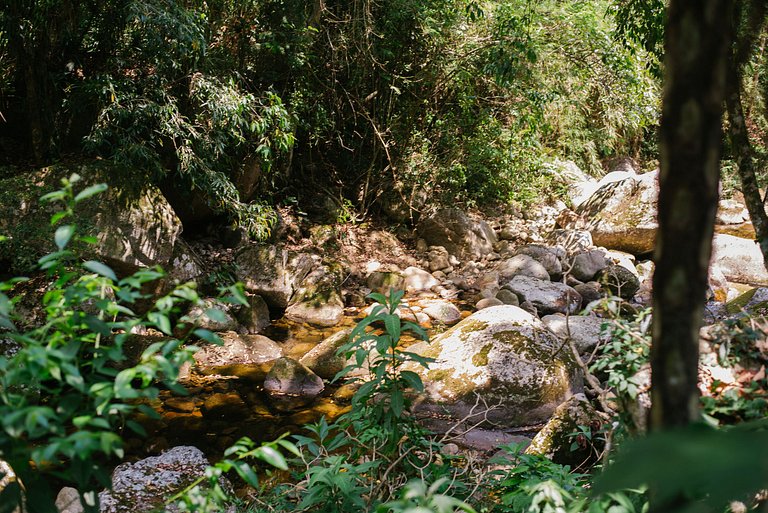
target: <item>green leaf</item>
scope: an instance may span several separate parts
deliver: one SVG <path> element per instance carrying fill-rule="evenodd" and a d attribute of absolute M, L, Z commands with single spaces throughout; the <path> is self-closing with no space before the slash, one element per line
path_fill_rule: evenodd
<path fill-rule="evenodd" d="M 400 378 L 407 383 L 408 386 L 413 389 L 417 392 L 423 392 L 424 388 L 423 382 L 419 375 L 412 371 L 405 370 L 400 372 Z"/>
<path fill-rule="evenodd" d="M 220 345 L 223 343 L 219 336 L 209 330 L 200 328 L 194 330 L 193 334 L 200 339 L 213 344 Z"/>
<path fill-rule="evenodd" d="M 393 412 L 396 417 L 401 417 L 404 409 L 404 397 L 402 391 L 398 389 L 392 391 L 390 399 L 390 406 Z"/>
<path fill-rule="evenodd" d="M 107 185 L 103 183 L 87 187 L 77 194 L 74 199 L 75 203 L 77 203 L 83 200 L 103 192 L 107 190 Z"/>
<path fill-rule="evenodd" d="M 171 324 L 169 318 L 164 314 L 157 312 L 150 312 L 147 317 L 149 321 L 155 324 L 160 331 L 167 335 L 171 335 L 172 331 Z"/>
<path fill-rule="evenodd" d="M 106 265 L 100 262 L 92 260 L 88 260 L 82 264 L 83 268 L 97 274 L 110 279 L 115 282 L 118 281 L 116 276 L 112 269 Z"/>
<path fill-rule="evenodd" d="M 54 238 L 56 244 L 60 251 L 66 247 L 74 233 L 75 229 L 73 225 L 65 225 L 58 227 L 55 233 Z"/>
<path fill-rule="evenodd" d="M 384 319 L 386 331 L 390 334 L 394 346 L 398 340 L 399 341 L 401 334 L 400 318 L 394 314 L 387 314 Z"/>
<path fill-rule="evenodd" d="M 281 470 L 287 470 L 288 466 L 286 461 L 282 454 L 274 448 L 268 446 L 264 446 L 260 448 L 257 454 L 258 458 L 275 467 Z"/>
<path fill-rule="evenodd" d="M 233 466 L 238 475 L 249 485 L 254 488 L 258 488 L 258 479 L 257 475 L 252 468 L 247 462 L 243 461 L 233 461 Z"/>
<path fill-rule="evenodd" d="M 63 190 L 56 190 L 58 191 L 53 191 L 44 195 L 40 198 L 40 202 L 52 202 L 58 200 L 63 200 L 66 196 L 66 192 Z"/>
<path fill-rule="evenodd" d="M 768 460 L 768 431 L 764 431 L 765 422 L 754 422 L 726 431 L 716 430 L 704 425 L 694 425 L 683 429 L 653 434 L 641 439 L 625 442 L 613 464 L 596 480 L 593 493 L 598 494 L 648 485 L 659 505 L 663 505 L 677 497 L 685 496 L 698 499 L 714 510 L 722 510 L 728 502 L 736 498 L 750 496 L 764 487 L 768 476 L 765 465 Z"/>

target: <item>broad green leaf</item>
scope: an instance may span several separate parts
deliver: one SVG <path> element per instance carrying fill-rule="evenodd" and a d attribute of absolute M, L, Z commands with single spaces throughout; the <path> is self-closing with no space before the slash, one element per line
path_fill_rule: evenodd
<path fill-rule="evenodd" d="M 393 314 L 387 314 L 384 319 L 386 331 L 391 335 L 392 341 L 396 343 L 400 338 L 401 334 L 400 319 L 397 315 Z"/>
<path fill-rule="evenodd" d="M 248 463 L 243 461 L 236 461 L 232 463 L 238 475 L 249 485 L 254 488 L 258 488 L 258 478 L 256 474 Z"/>
<path fill-rule="evenodd" d="M 269 446 L 262 446 L 257 453 L 257 457 L 262 460 L 271 465 L 281 470 L 287 470 L 288 468 L 287 462 L 281 453 L 275 449 Z"/>
<path fill-rule="evenodd" d="M 209 330 L 200 328 L 194 330 L 193 334 L 200 339 L 213 344 L 220 345 L 223 343 L 220 337 L 214 333 Z"/>
<path fill-rule="evenodd" d="M 64 225 L 57 228 L 54 236 L 54 240 L 59 250 L 63 250 L 66 247 L 74 233 L 75 229 L 73 225 Z"/>
<path fill-rule="evenodd" d="M 82 266 L 86 269 L 92 272 L 110 279 L 115 282 L 119 281 L 118 280 L 114 272 L 111 268 L 101 262 L 90 260 L 83 263 Z"/>
<path fill-rule="evenodd" d="M 167 335 L 171 335 L 172 331 L 171 324 L 169 318 L 164 314 L 157 312 L 150 312 L 147 317 L 149 321 L 155 324 L 160 331 Z"/>
<path fill-rule="evenodd" d="M 413 389 L 417 392 L 423 392 L 424 388 L 423 382 L 419 375 L 412 371 L 405 370 L 400 372 L 400 378 L 407 383 L 408 386 Z"/>
<path fill-rule="evenodd" d="M 74 199 L 75 203 L 77 203 L 83 200 L 105 191 L 107 190 L 107 185 L 103 183 L 90 186 L 84 189 L 76 195 Z"/>

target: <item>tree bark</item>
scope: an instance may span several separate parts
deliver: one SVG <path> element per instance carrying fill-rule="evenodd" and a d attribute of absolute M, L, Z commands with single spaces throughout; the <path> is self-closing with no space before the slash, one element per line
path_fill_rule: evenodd
<path fill-rule="evenodd" d="M 727 89 L 726 104 L 729 120 L 728 133 L 740 179 L 744 198 L 764 260 L 764 264 L 768 269 L 768 214 L 766 214 L 764 202 L 759 189 L 755 171 L 754 152 L 746 126 L 742 102 L 742 66 L 750 57 L 752 46 L 765 20 L 766 2 L 759 1 L 744 5 L 739 1 L 733 9 L 746 9 L 745 13 L 748 23 L 746 31 L 742 34 L 736 34 L 737 17 L 733 15 L 731 32 L 738 41 L 733 50 L 733 54 L 727 64 Z"/>
<path fill-rule="evenodd" d="M 698 337 L 705 297 L 718 192 L 722 113 L 725 94 L 725 72 L 730 37 L 722 28 L 729 11 L 729 0 L 671 0 L 666 36 L 665 85 L 660 140 L 661 169 L 658 208 L 659 228 L 655 251 L 653 343 L 651 353 L 652 377 L 652 404 L 649 424 L 652 431 L 681 426 L 699 419 L 699 396 L 697 387 Z"/>

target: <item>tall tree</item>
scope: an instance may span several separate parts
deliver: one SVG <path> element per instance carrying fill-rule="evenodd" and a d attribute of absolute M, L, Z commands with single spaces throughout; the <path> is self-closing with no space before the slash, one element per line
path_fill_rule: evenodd
<path fill-rule="evenodd" d="M 719 166 L 721 142 L 721 120 L 725 95 L 725 78 L 730 36 L 722 27 L 728 16 L 730 2 L 726 0 L 672 0 L 669 7 L 665 44 L 665 78 L 660 144 L 661 171 L 658 210 L 659 230 L 655 252 L 653 341 L 651 357 L 653 387 L 650 427 L 656 430 L 684 425 L 698 418 L 697 368 L 698 364 L 698 335 L 705 298 L 714 222 L 718 199 Z"/>
<path fill-rule="evenodd" d="M 741 182 L 744 199 L 763 255 L 764 263 L 768 269 L 768 215 L 765 210 L 764 199 L 761 195 L 756 175 L 755 162 L 755 152 L 747 128 L 743 105 L 742 74 L 743 68 L 752 56 L 755 42 L 766 22 L 766 11 L 768 7 L 766 0 L 741 0 L 733 3 L 730 32 L 734 39 L 727 65 L 727 89 L 726 102 L 728 117 L 728 135 Z"/>

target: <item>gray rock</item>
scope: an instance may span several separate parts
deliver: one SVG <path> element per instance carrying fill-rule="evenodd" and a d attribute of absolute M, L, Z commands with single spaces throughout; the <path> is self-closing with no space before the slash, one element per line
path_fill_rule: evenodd
<path fill-rule="evenodd" d="M 592 250 L 587 252 L 576 255 L 573 260 L 571 268 L 571 274 L 577 279 L 583 282 L 587 282 L 592 280 L 598 272 L 602 271 L 610 263 L 606 260 L 604 251 L 598 250 Z"/>
<path fill-rule="evenodd" d="M 528 301 L 535 306 L 540 315 L 555 313 L 575 313 L 581 306 L 582 298 L 576 290 L 562 283 L 556 282 L 548 282 L 525 276 L 515 276 L 505 287 L 517 295 L 522 302 Z"/>
<path fill-rule="evenodd" d="M 323 265 L 311 271 L 301 282 L 290 301 L 285 313 L 285 317 L 296 322 L 301 322 L 324 327 L 337 325 L 343 319 L 344 304 L 341 292 L 341 283 L 343 279 L 340 268 L 332 269 Z"/>
<path fill-rule="evenodd" d="M 517 275 L 529 276 L 543 280 L 549 281 L 550 276 L 545 267 L 531 256 L 524 254 L 519 254 L 502 263 L 498 268 L 499 273 L 502 279 L 508 280 Z"/>
<path fill-rule="evenodd" d="M 439 323 L 447 325 L 453 325 L 461 320 L 461 313 L 457 307 L 448 301 L 442 300 L 426 300 L 421 301 L 422 311 L 433 320 Z"/>
<path fill-rule="evenodd" d="M 149 513 L 157 510 L 178 511 L 175 506 L 166 507 L 165 502 L 179 492 L 203 476 L 210 463 L 200 450 L 191 446 L 177 446 L 159 456 L 146 458 L 135 463 L 121 463 L 112 473 L 112 490 L 101 492 L 99 496 L 101 513 Z M 223 487 L 231 493 L 231 485 L 226 481 Z"/>
<path fill-rule="evenodd" d="M 420 221 L 417 228 L 419 235 L 426 240 L 429 245 L 445 247 L 448 252 L 463 259 L 481 258 L 491 252 L 496 241 L 496 236 L 492 229 L 483 221 L 476 221 L 471 219 L 459 209 L 453 208 L 440 209 L 429 217 Z"/>
<path fill-rule="evenodd" d="M 591 440 L 580 439 L 571 435 L 578 432 L 580 427 L 589 427 L 593 435 L 603 427 L 603 421 L 583 394 L 576 394 L 558 407 L 543 429 L 536 435 L 530 445 L 526 448 L 525 453 L 546 456 L 556 463 L 575 467 L 593 462 L 602 447 L 591 445 L 601 443 L 600 437 L 596 436 Z M 573 442 L 577 442 L 575 450 L 571 449 Z"/>
<path fill-rule="evenodd" d="M 257 382 L 263 379 L 273 362 L 282 356 L 282 351 L 278 344 L 266 337 L 259 335 L 240 335 L 234 332 L 218 333 L 223 342 L 222 346 L 204 343 L 194 356 L 196 371 L 202 374 L 211 375 L 237 375 L 243 377 L 250 377 Z"/>
<path fill-rule="evenodd" d="M 264 382 L 264 388 L 275 408 L 281 411 L 288 411 L 303 407 L 312 403 L 317 396 L 323 391 L 324 387 L 322 379 L 305 366 L 290 358 L 284 357 L 277 360 L 267 375 Z"/>
<path fill-rule="evenodd" d="M 606 337 L 601 337 L 601 327 L 605 320 L 594 316 L 566 316 L 562 314 L 555 314 L 542 317 L 542 322 L 555 334 L 564 339 L 568 337 L 572 340 L 581 354 L 589 353 L 596 347 L 598 343 L 606 341 Z"/>
<path fill-rule="evenodd" d="M 407 268 L 403 272 L 405 288 L 409 292 L 413 292 L 428 291 L 435 287 L 440 285 L 440 282 L 428 272 L 417 267 L 412 266 Z"/>
<path fill-rule="evenodd" d="M 188 320 L 201 328 L 216 332 L 231 331 L 237 331 L 239 324 L 235 317 L 233 305 L 214 298 L 205 298 L 199 304 L 192 307 L 185 316 L 185 320 Z"/>
<path fill-rule="evenodd" d="M 574 288 L 582 297 L 582 305 L 585 306 L 594 301 L 601 299 L 607 295 L 600 283 L 592 281 L 580 285 L 576 285 Z"/>
<path fill-rule="evenodd" d="M 471 411 L 476 402 L 476 394 L 489 405 L 499 405 L 487 412 L 487 420 L 501 429 L 511 427 L 534 424 L 547 420 L 556 408 L 573 393 L 582 390 L 581 376 L 566 352 L 556 352 L 561 342 L 538 319 L 517 307 L 505 305 L 485 309 L 475 313 L 429 343 L 414 344 L 408 350 L 437 360 L 427 369 L 411 364 L 408 368 L 421 374 L 425 384 L 425 395 L 422 403 L 416 406 L 417 413 L 446 415 L 453 419 L 461 419 Z"/>
<path fill-rule="evenodd" d="M 530 244 L 520 247 L 516 252 L 517 255 L 527 255 L 531 257 L 541 264 L 552 279 L 558 279 L 562 274 L 562 263 L 555 248 L 551 248 L 540 244 Z"/>
<path fill-rule="evenodd" d="M 402 290 L 405 286 L 405 280 L 401 273 L 395 272 L 375 271 L 369 275 L 366 281 L 367 286 L 371 291 L 381 293 L 387 295 L 389 294 L 390 289 Z"/>
<path fill-rule="evenodd" d="M 496 295 L 496 299 L 500 300 L 503 304 L 515 306 L 519 306 L 519 299 L 514 293 L 509 290 L 505 289 L 501 289 Z"/>
<path fill-rule="evenodd" d="M 765 267 L 759 246 L 754 241 L 724 234 L 715 234 L 713 241 L 713 250 L 712 261 L 718 265 L 727 279 L 734 282 L 755 285 L 768 285 L 768 272 Z"/>
<path fill-rule="evenodd" d="M 337 355 L 337 351 L 346 343 L 352 330 L 350 329 L 344 329 L 326 338 L 302 357 L 298 362 L 311 370 L 320 377 L 326 379 L 332 379 L 346 366 L 346 360 L 342 355 Z"/>
<path fill-rule="evenodd" d="M 628 176 L 622 180 L 610 182 L 602 186 L 585 202 L 578 207 L 577 213 L 588 220 L 588 228 L 596 245 L 628 252 L 634 254 L 646 254 L 653 250 L 658 226 L 656 218 L 657 214 L 656 204 L 658 196 L 658 172 L 652 172 L 637 176 Z"/>
<path fill-rule="evenodd" d="M 624 266 L 611 264 L 598 274 L 597 280 L 602 286 L 613 294 L 627 300 L 631 300 L 640 287 L 639 278 Z"/>
<path fill-rule="evenodd" d="M 237 279 L 242 282 L 248 292 L 262 296 L 269 306 L 277 308 L 286 308 L 296 289 L 306 276 L 317 266 L 316 260 L 309 254 L 291 252 L 281 246 L 271 245 L 249 244 L 239 251 L 235 257 L 237 266 Z"/>
<path fill-rule="evenodd" d="M 79 492 L 75 488 L 69 487 L 63 487 L 58 493 L 55 501 L 55 505 L 59 513 L 82 513 L 84 509 L 81 503 Z"/>
<path fill-rule="evenodd" d="M 238 314 L 238 319 L 240 323 L 247 332 L 251 334 L 255 334 L 261 332 L 271 324 L 269 308 L 265 300 L 260 295 L 248 295 L 248 305 L 242 308 Z"/>
<path fill-rule="evenodd" d="M 504 303 L 500 300 L 495 297 L 485 297 L 478 301 L 475 306 L 478 311 L 487 308 L 491 307 L 504 305 Z"/>

